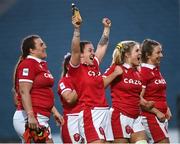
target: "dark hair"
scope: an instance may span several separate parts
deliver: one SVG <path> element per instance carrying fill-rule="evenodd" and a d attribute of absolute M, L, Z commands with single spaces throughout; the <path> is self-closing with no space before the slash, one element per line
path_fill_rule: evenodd
<path fill-rule="evenodd" d="M 35 48 L 35 44 L 34 40 L 40 38 L 40 36 L 36 35 L 30 35 L 26 37 L 22 40 L 21 47 L 21 54 L 15 66 L 13 76 L 13 87 L 12 91 L 15 92 L 16 92 L 15 86 L 16 76 L 16 71 L 18 66 L 21 62 L 21 61 L 27 57 L 30 53 L 30 49 L 34 49 Z"/>
<path fill-rule="evenodd" d="M 25 58 L 29 55 L 30 51 L 30 49 L 34 49 L 35 48 L 35 44 L 34 40 L 40 38 L 40 36 L 36 35 L 32 35 L 25 37 L 22 42 L 21 47 L 22 57 Z"/>
<path fill-rule="evenodd" d="M 85 45 L 88 44 L 92 44 L 92 42 L 85 40 L 81 41 L 80 42 L 80 52 L 83 53 L 84 51 Z"/>
<path fill-rule="evenodd" d="M 142 42 L 141 47 L 142 54 L 141 57 L 142 62 L 146 63 L 148 59 L 148 56 L 151 56 L 154 49 L 154 47 L 159 46 L 157 45 L 162 45 L 160 43 L 154 40 L 150 39 L 146 39 Z"/>
<path fill-rule="evenodd" d="M 68 52 L 64 57 L 63 65 L 63 69 L 61 75 L 61 77 L 64 77 L 66 75 L 68 71 L 67 67 L 69 63 L 71 56 L 70 52 L 69 54 Z"/>

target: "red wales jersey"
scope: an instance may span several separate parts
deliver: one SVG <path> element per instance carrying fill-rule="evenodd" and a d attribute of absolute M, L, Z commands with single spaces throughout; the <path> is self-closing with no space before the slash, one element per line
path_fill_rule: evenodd
<path fill-rule="evenodd" d="M 159 67 L 156 67 L 153 65 L 143 63 L 141 68 L 140 72 L 142 79 L 142 87 L 145 88 L 145 92 L 144 97 L 146 100 L 150 101 L 150 100 L 155 102 L 155 107 L 159 109 L 159 110 L 165 114 L 167 110 L 166 95 L 166 82 L 164 78 L 162 76 L 160 72 Z"/>
<path fill-rule="evenodd" d="M 76 103 L 77 104 L 71 105 L 70 105 L 63 99 L 62 94 L 66 91 L 71 91 L 75 89 L 74 85 L 71 78 L 67 76 L 66 76 L 62 78 L 61 78 L 58 84 L 58 93 L 60 97 L 61 102 L 62 102 L 64 116 L 66 114 L 74 113 L 78 113 L 80 112 L 82 107 L 81 106 L 78 100 Z"/>
<path fill-rule="evenodd" d="M 127 64 L 123 64 L 121 67 L 123 70 L 123 74 L 117 77 L 111 82 L 110 86 L 112 101 L 112 107 L 118 110 L 124 114 L 130 117 L 135 118 L 139 116 L 140 112 L 139 101 L 140 103 L 140 95 L 139 97 L 142 88 L 139 72 L 135 69 L 134 69 Z M 107 76 L 111 74 L 114 70 L 116 66 L 117 65 L 112 65 L 105 73 L 104 75 Z"/>
<path fill-rule="evenodd" d="M 51 108 L 53 107 L 54 103 L 54 96 L 53 92 L 52 87 L 54 83 L 54 79 L 47 67 L 47 63 L 46 62 L 31 56 L 29 56 L 21 62 L 17 68 L 16 77 L 16 90 L 18 93 L 18 99 L 19 103 L 17 107 L 19 109 L 23 109 L 23 106 L 21 100 L 21 96 L 19 92 L 19 82 L 28 82 L 32 83 L 32 88 L 30 92 L 32 102 L 33 110 L 35 113 L 39 113 L 41 114 L 49 117 L 51 112 Z"/>
<path fill-rule="evenodd" d="M 79 66 L 75 67 L 70 64 L 68 74 L 72 77 L 75 84 L 76 90 L 77 90 L 80 97 L 79 96 L 79 101 L 84 105 L 90 107 L 106 107 L 108 106 L 106 101 L 104 85 L 102 76 L 99 69 L 99 62 L 97 58 L 95 58 L 94 61 L 94 65 L 80 64 Z"/>

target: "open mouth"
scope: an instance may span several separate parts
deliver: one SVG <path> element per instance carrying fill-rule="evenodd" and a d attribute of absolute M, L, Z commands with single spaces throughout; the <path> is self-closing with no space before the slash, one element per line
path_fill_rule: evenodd
<path fill-rule="evenodd" d="M 142 59 L 139 57 L 136 59 L 139 61 Z"/>
<path fill-rule="evenodd" d="M 94 61 L 92 60 L 94 60 L 94 56 L 92 54 L 90 57 L 90 60 Z"/>
<path fill-rule="evenodd" d="M 160 63 L 160 58 L 155 59 L 157 60 L 157 63 Z"/>

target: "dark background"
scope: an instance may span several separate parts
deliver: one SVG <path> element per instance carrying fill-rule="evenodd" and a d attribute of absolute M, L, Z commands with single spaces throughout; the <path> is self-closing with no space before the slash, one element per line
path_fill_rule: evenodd
<path fill-rule="evenodd" d="M 169 128 L 176 128 L 178 124 L 177 123 L 176 103 L 178 95 L 180 94 L 180 62 L 178 59 L 180 55 L 179 38 L 179 10 L 180 4 L 178 0 L 73 0 L 0 0 L 0 84 L 0 116 L 0 141 L 7 141 L 11 139 L 18 139 L 12 124 L 12 120 L 15 109 L 13 102 L 11 91 L 12 85 L 12 77 L 14 66 L 20 54 L 20 46 L 22 38 L 30 34 L 39 34 L 48 46 L 47 50 L 48 56 L 47 60 L 50 69 L 55 79 L 54 90 L 57 108 L 62 111 L 61 106 L 57 92 L 57 83 L 60 76 L 62 61 L 64 56 L 70 49 L 73 28 L 71 22 L 71 3 L 74 2 L 79 7 L 83 19 L 83 23 L 81 27 L 81 39 L 91 40 L 95 46 L 96 46 L 101 36 L 103 28 L 102 21 L 103 16 L 111 19 L 112 23 L 109 46 L 103 62 L 101 66 L 102 72 L 110 65 L 111 61 L 112 52 L 116 44 L 120 41 L 129 39 L 141 42 L 145 39 L 148 38 L 154 39 L 160 42 L 163 46 L 164 59 L 162 61 L 161 66 L 161 70 L 168 84 L 167 93 L 167 100 L 172 111 L 173 117 L 169 124 Z M 59 133 L 59 129 L 51 118 L 52 133 Z M 107 99 L 111 105 L 111 102 L 108 89 L 107 92 Z"/>

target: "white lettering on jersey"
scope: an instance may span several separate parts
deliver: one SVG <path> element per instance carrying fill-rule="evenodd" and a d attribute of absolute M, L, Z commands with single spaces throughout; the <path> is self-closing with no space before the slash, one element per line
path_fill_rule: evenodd
<path fill-rule="evenodd" d="M 157 79 L 153 82 L 155 82 L 155 84 L 166 84 L 166 81 L 163 79 Z"/>
<path fill-rule="evenodd" d="M 137 85 L 141 85 L 141 81 L 137 80 L 130 79 L 126 78 L 124 78 L 124 83 L 125 83 L 129 84 L 127 83 Z"/>
<path fill-rule="evenodd" d="M 65 86 L 63 82 L 61 84 L 60 82 L 60 86 L 59 84 L 61 90 L 62 90 L 66 87 Z"/>
<path fill-rule="evenodd" d="M 93 71 L 88 71 L 88 75 L 91 76 L 99 76 L 101 73 L 100 72 L 96 73 Z"/>
<path fill-rule="evenodd" d="M 48 73 L 44 73 L 44 77 L 53 79 L 53 76 L 52 75 Z"/>
<path fill-rule="evenodd" d="M 24 68 L 23 70 L 23 74 L 21 75 L 25 76 L 28 76 L 29 72 L 29 69 L 28 68 Z"/>

